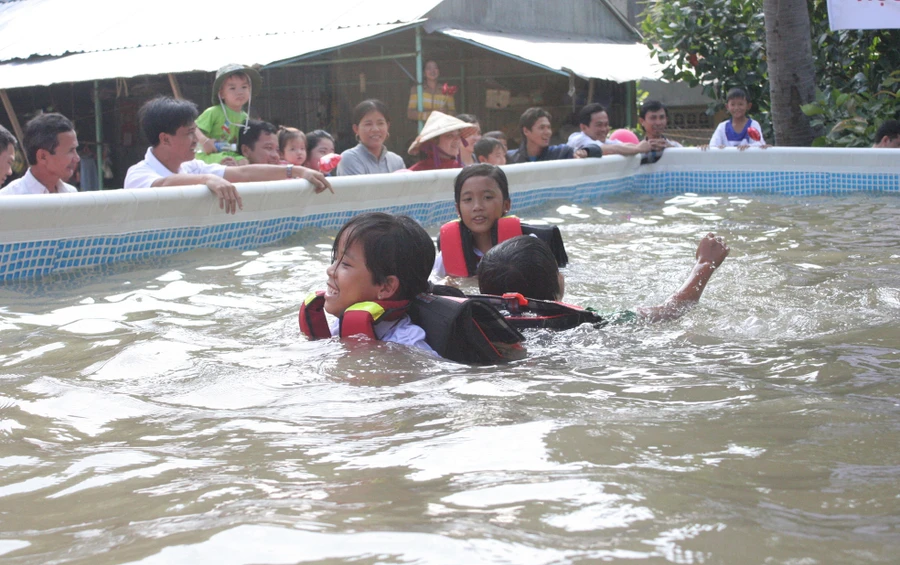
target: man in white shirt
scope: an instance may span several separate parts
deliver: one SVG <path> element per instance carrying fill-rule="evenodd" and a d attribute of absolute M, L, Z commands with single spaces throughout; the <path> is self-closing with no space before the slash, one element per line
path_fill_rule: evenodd
<path fill-rule="evenodd" d="M 56 193 L 73 193 L 78 191 L 75 187 L 64 182 L 73 176 L 81 159 L 77 153 L 78 143 L 72 122 L 59 113 L 44 113 L 27 122 L 23 136 L 23 144 L 31 166 L 23 177 L 15 180 L 0 191 L 0 195 L 45 194 Z"/>
<path fill-rule="evenodd" d="M 607 139 L 610 129 L 609 117 L 605 108 L 600 103 L 592 103 L 583 107 L 577 116 L 579 124 L 580 131 L 571 133 L 566 144 L 576 150 L 593 146 L 600 147 L 603 155 L 633 155 L 643 153 L 666 146 L 659 142 L 643 141 L 638 144 L 621 142 L 617 140 Z M 660 146 L 655 148 L 654 143 Z"/>
<path fill-rule="evenodd" d="M 198 108 L 193 102 L 166 97 L 158 97 L 144 104 L 139 113 L 142 132 L 151 144 L 145 155 L 145 159 L 129 168 L 125 180 L 124 189 L 137 188 L 195 185 L 204 185 L 219 198 L 220 206 L 228 213 L 234 213 L 243 206 L 240 196 L 232 183 L 302 178 L 313 184 L 317 193 L 332 188 L 322 173 L 304 167 L 291 165 L 251 165 L 227 167 L 217 164 L 210 164 L 194 159 L 197 142 L 195 121 L 198 115 Z"/>

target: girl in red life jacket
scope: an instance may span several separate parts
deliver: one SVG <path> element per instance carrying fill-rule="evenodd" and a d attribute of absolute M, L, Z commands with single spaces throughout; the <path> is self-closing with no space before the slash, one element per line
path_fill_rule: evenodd
<path fill-rule="evenodd" d="M 519 236 L 503 242 L 490 249 L 476 268 L 481 294 L 501 296 L 510 293 L 517 293 L 526 298 L 549 301 L 561 301 L 564 293 L 564 281 L 550 248 L 541 239 L 525 236 Z M 701 239 L 695 254 L 696 263 L 685 283 L 660 306 L 637 308 L 635 312 L 618 312 L 609 317 L 613 322 L 639 320 L 655 322 L 676 319 L 697 303 L 711 276 L 726 258 L 730 250 L 722 238 L 710 233 Z"/>
<path fill-rule="evenodd" d="M 464 168 L 455 180 L 454 195 L 459 219 L 447 223 L 442 226 L 438 240 L 439 253 L 431 274 L 436 278 L 449 276 L 463 277 L 474 276 L 478 263 L 487 251 L 498 243 L 519 235 L 532 235 L 545 241 L 551 248 L 560 267 L 565 266 L 568 260 L 559 229 L 555 226 L 530 226 L 523 224 L 514 216 L 507 216 L 511 206 L 508 181 L 504 171 L 495 165 L 483 163 Z"/>
<path fill-rule="evenodd" d="M 358 333 L 368 334 L 379 340 L 396 342 L 417 347 L 437 355 L 427 343 L 424 329 L 412 323 L 406 312 L 411 299 L 429 288 L 428 276 L 435 254 L 433 242 L 425 230 L 413 218 L 377 212 L 356 215 L 342 227 L 335 240 L 332 253 L 332 264 L 325 270 L 328 277 L 326 291 L 317 297 L 311 296 L 306 302 L 320 301 L 318 308 L 338 318 L 329 325 L 331 335 L 349 336 Z M 360 323 L 359 313 L 368 319 L 370 330 Z M 307 325 L 315 326 L 319 322 L 307 314 Z M 348 333 L 346 326 L 352 317 L 354 326 Z M 301 310 L 301 328 L 305 313 Z"/>

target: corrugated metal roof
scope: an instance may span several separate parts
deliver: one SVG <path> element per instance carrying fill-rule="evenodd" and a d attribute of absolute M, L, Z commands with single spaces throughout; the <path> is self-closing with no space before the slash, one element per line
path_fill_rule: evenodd
<path fill-rule="evenodd" d="M 411 23 L 418 20 L 443 0 L 265 0 L 258 4 L 245 0 L 21 0 L 0 4 L 0 61 L 22 60 L 35 56 L 61 56 L 67 54 L 228 39 L 247 38 L 340 28 L 377 27 L 381 24 Z M 230 54 L 232 60 L 244 60 L 240 49 Z"/>
<path fill-rule="evenodd" d="M 659 80 L 661 76 L 661 67 L 651 55 L 648 47 L 639 43 L 620 43 L 598 42 L 568 38 L 547 38 L 499 33 L 454 29 L 436 29 L 441 33 L 544 68 L 562 74 L 573 73 L 581 77 L 609 80 L 621 83 L 636 80 Z"/>
<path fill-rule="evenodd" d="M 403 28 L 409 24 L 394 24 L 271 35 L 250 38 L 220 39 L 73 54 L 56 58 L 0 64 L 0 88 L 13 88 L 136 76 L 197 71 L 214 71 L 226 64 L 236 62 L 249 65 L 264 65 L 285 59 L 307 55 L 363 40 L 373 36 Z"/>

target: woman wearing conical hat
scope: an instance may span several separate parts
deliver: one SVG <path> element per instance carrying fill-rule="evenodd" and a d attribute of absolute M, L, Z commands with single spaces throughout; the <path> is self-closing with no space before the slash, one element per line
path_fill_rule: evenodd
<path fill-rule="evenodd" d="M 413 171 L 460 168 L 463 166 L 460 157 L 460 150 L 465 137 L 472 135 L 475 131 L 475 126 L 437 111 L 432 111 L 421 132 L 411 145 L 408 151 L 410 155 L 418 156 L 420 160 L 409 168 Z"/>

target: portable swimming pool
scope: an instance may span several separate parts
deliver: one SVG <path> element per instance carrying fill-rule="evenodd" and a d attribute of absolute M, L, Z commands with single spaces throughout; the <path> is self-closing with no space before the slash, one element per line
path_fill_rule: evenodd
<path fill-rule="evenodd" d="M 890 151 L 672 151 L 657 165 L 642 168 L 629 159 L 510 167 L 515 212 L 527 219 L 560 223 L 572 261 L 567 270 L 567 300 L 610 310 L 660 302 L 684 280 L 699 236 L 711 230 L 724 235 L 733 250 L 696 307 L 677 322 L 529 334 L 529 359 L 501 367 L 470 367 L 436 360 L 391 343 L 356 347 L 334 341 L 306 342 L 296 328 L 296 307 L 308 291 L 321 287 L 334 233 L 347 214 L 334 207 L 389 208 L 395 204 L 425 220 L 432 235 L 453 210 L 447 199 L 453 172 L 337 180 L 335 196 L 310 194 L 299 182 L 245 187 L 245 211 L 231 218 L 219 213 L 204 188 L 54 197 L 49 221 L 36 221 L 36 196 L 1 207 L 4 255 L 44 248 L 43 264 L 21 255 L 3 261 L 7 282 L 0 285 L 0 555 L 5 563 L 277 564 L 316 563 L 538 564 L 615 562 L 672 563 L 893 563 L 900 548 L 900 468 L 897 461 L 900 350 L 899 175 Z M 185 250 L 184 238 L 197 246 L 233 244 L 234 248 Z M 276 242 L 303 221 L 311 226 Z"/>

